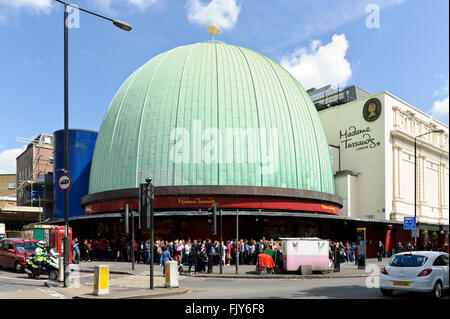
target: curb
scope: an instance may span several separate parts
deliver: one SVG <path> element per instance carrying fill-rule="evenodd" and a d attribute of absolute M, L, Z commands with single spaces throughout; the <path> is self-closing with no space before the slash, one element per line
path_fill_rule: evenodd
<path fill-rule="evenodd" d="M 111 274 L 115 274 L 132 275 L 136 275 L 136 274 L 132 272 L 122 271 L 109 270 L 109 273 Z M 93 269 L 79 269 L 78 272 L 90 273 L 94 273 L 96 271 Z"/>
<path fill-rule="evenodd" d="M 65 296 L 69 296 L 73 299 L 131 299 L 152 298 L 156 298 L 169 296 L 174 295 L 179 295 L 187 293 L 190 291 L 189 289 L 181 286 L 177 288 L 164 288 L 160 287 L 160 289 L 169 289 L 169 291 L 159 293 L 155 293 L 147 294 L 145 293 L 137 295 L 121 296 L 115 296 L 107 295 L 101 296 L 89 295 L 83 294 L 85 295 L 73 295 L 68 293 L 61 290 L 60 287 L 48 281 L 44 281 L 44 286 L 48 287 Z"/>
<path fill-rule="evenodd" d="M 213 275 L 201 274 L 197 274 L 193 275 L 187 277 L 200 278 L 216 278 L 220 279 L 223 278 L 246 279 L 335 279 L 356 278 L 366 278 L 371 274 L 351 275 L 338 275 L 334 276 L 326 275 Z"/>
<path fill-rule="evenodd" d="M 55 284 L 48 282 L 50 281 L 45 281 L 44 284 L 44 286 L 52 289 L 61 294 L 65 296 L 70 296 L 72 298 L 75 296 L 71 294 L 70 294 L 59 289 L 59 287 Z"/>
<path fill-rule="evenodd" d="M 115 296 L 113 297 L 109 295 L 102 296 L 88 295 L 84 295 L 74 296 L 73 299 L 133 299 L 152 298 L 167 297 L 165 296 L 179 295 L 187 293 L 190 291 L 188 288 L 180 287 L 178 288 L 159 288 L 162 289 L 178 289 L 175 291 L 176 290 L 165 292 L 159 293 L 145 294 L 126 296 Z"/>
<path fill-rule="evenodd" d="M 268 275 L 248 274 L 208 274 L 204 273 L 206 274 L 182 275 L 186 277 L 201 278 L 224 278 L 247 279 L 331 279 L 360 278 L 364 278 L 370 276 L 370 273 L 353 275 L 296 275 L 291 275 L 287 274 L 283 275 L 277 274 Z M 135 273 L 123 271 L 118 271 L 110 270 L 109 274 L 137 275 Z M 94 273 L 94 270 L 84 269 L 80 269 L 79 272 Z"/>

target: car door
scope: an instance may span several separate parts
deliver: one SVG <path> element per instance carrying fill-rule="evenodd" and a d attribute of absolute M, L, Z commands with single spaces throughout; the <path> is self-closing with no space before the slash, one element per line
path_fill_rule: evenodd
<path fill-rule="evenodd" d="M 433 272 L 435 272 L 435 279 L 440 278 L 441 278 L 443 282 L 443 286 L 446 287 L 448 284 L 448 266 L 445 265 L 444 255 L 439 255 L 435 260 L 433 264 Z"/>
<path fill-rule="evenodd" d="M 4 266 L 4 247 L 5 241 L 0 241 L 0 266 Z"/>
<path fill-rule="evenodd" d="M 447 253 L 446 255 L 442 255 L 442 256 L 444 263 L 444 286 L 446 289 L 449 288 L 449 256 Z"/>
<path fill-rule="evenodd" d="M 13 261 L 14 259 L 14 253 L 13 253 L 8 250 L 12 249 L 13 250 L 14 248 L 13 243 L 10 241 L 6 241 L 4 245 L 4 249 L 3 251 L 4 257 L 3 255 L 4 265 L 5 267 L 12 268 L 14 265 Z"/>

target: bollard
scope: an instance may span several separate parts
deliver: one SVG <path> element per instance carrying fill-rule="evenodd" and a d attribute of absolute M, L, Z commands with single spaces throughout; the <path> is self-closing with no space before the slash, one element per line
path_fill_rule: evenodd
<path fill-rule="evenodd" d="M 63 257 L 59 257 L 59 261 L 58 276 L 58 281 L 60 282 L 64 282 L 64 261 Z"/>
<path fill-rule="evenodd" d="M 168 288 L 174 288 L 179 287 L 178 280 L 178 265 L 176 261 L 166 261 L 164 267 L 165 265 L 165 287 Z"/>
<path fill-rule="evenodd" d="M 340 257 L 337 257 L 334 262 L 334 272 L 340 272 L 340 262 L 338 258 Z"/>
<path fill-rule="evenodd" d="M 209 254 L 211 255 L 208 255 L 208 273 L 213 273 L 213 255 Z"/>
<path fill-rule="evenodd" d="M 109 294 L 109 266 L 107 265 L 98 265 L 100 266 L 95 266 L 94 277 L 94 295 L 105 295 Z"/>

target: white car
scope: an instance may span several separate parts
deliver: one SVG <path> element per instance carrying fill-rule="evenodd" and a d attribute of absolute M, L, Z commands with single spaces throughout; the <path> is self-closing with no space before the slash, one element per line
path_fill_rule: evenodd
<path fill-rule="evenodd" d="M 391 295 L 393 291 L 418 292 L 422 292 L 431 293 L 433 297 L 438 298 L 442 296 L 443 290 L 449 289 L 449 254 L 441 252 L 425 251 L 417 251 L 412 252 L 404 252 L 392 256 L 385 267 L 381 268 L 380 281 L 380 289 L 382 294 L 386 296 Z"/>

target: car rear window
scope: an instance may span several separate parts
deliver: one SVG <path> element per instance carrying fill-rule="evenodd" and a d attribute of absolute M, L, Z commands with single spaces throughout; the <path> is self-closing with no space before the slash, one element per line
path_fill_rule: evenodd
<path fill-rule="evenodd" d="M 37 245 L 37 243 L 35 242 L 16 242 L 15 244 L 17 252 L 29 251 L 33 251 L 36 249 Z"/>
<path fill-rule="evenodd" d="M 398 267 L 419 267 L 423 265 L 426 262 L 427 258 L 426 256 L 416 255 L 399 255 L 397 256 L 393 256 L 389 262 L 389 266 Z"/>

